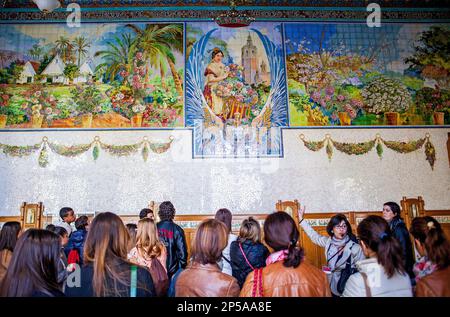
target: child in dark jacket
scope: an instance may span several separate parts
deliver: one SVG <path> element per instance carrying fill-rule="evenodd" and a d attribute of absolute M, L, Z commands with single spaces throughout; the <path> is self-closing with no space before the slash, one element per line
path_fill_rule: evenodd
<path fill-rule="evenodd" d="M 239 286 L 242 287 L 248 274 L 257 268 L 261 268 L 266 266 L 266 259 L 270 253 L 268 249 L 261 242 L 261 231 L 259 223 L 254 218 L 250 217 L 242 222 L 238 239 L 232 242 L 230 248 L 230 258 L 232 270 L 232 274 L 238 281 Z"/>
<path fill-rule="evenodd" d="M 77 250 L 79 257 L 79 266 L 83 265 L 83 256 L 84 246 L 87 235 L 87 229 L 89 224 L 87 216 L 80 216 L 75 222 L 75 226 L 77 230 L 70 235 L 69 241 L 65 249 L 66 256 L 69 257 L 69 253 L 73 250 Z M 70 263 L 70 258 L 69 261 Z"/>

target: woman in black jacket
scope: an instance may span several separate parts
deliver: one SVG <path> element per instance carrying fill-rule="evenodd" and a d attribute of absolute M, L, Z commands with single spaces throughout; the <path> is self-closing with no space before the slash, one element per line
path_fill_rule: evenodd
<path fill-rule="evenodd" d="M 242 287 L 248 274 L 257 268 L 266 267 L 266 259 L 270 253 L 268 249 L 261 242 L 261 231 L 259 223 L 251 217 L 250 217 L 242 222 L 238 239 L 232 242 L 230 248 L 230 258 L 232 270 L 232 274 L 238 281 L 239 286 Z"/>
<path fill-rule="evenodd" d="M 409 233 L 405 223 L 400 216 L 400 207 L 397 203 L 393 202 L 386 202 L 383 206 L 383 217 L 388 223 L 392 232 L 393 236 L 398 240 L 400 244 L 402 249 L 404 262 L 406 271 L 410 277 L 413 285 L 414 283 L 415 276 L 413 272 L 413 266 L 415 262 L 413 254 L 413 249 Z"/>
<path fill-rule="evenodd" d="M 78 218 L 75 222 L 76 231 L 72 233 L 69 239 L 68 243 L 65 247 L 65 253 L 68 258 L 71 250 L 75 250 L 78 252 L 79 260 L 79 265 L 82 266 L 84 262 L 83 261 L 84 246 L 87 235 L 87 231 L 89 224 L 88 217 L 83 215 Z"/>

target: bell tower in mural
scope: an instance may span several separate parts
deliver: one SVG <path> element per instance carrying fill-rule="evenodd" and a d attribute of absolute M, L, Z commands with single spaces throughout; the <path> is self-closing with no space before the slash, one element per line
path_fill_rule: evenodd
<path fill-rule="evenodd" d="M 258 68 L 258 60 L 257 58 L 258 54 L 257 47 L 253 43 L 253 42 L 251 37 L 249 33 L 247 40 L 247 44 L 242 47 L 242 67 L 244 68 L 243 75 L 244 82 L 247 84 L 254 84 L 257 78 Z"/>

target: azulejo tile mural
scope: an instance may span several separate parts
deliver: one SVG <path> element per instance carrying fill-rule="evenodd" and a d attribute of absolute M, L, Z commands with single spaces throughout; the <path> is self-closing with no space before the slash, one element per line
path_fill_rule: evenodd
<path fill-rule="evenodd" d="M 450 123 L 450 25 L 442 23 L 383 23 L 381 28 L 369 28 L 365 23 L 279 22 L 256 22 L 245 28 L 221 28 L 212 22 L 144 23 L 131 20 L 126 23 L 83 23 L 80 28 L 69 28 L 64 23 L 0 24 L 0 129 L 79 128 L 135 128 L 188 127 L 193 129 L 193 157 L 279 157 L 283 155 L 281 131 L 282 127 L 321 126 L 441 125 Z"/>
<path fill-rule="evenodd" d="M 371 125 L 417 125 L 450 123 L 450 25 L 408 24 L 384 24 L 379 28 L 370 28 L 365 24 L 298 24 L 285 24 L 290 112 L 290 126 Z"/>
<path fill-rule="evenodd" d="M 213 156 L 230 157 L 280 156 L 282 152 L 280 127 L 288 125 L 287 115 L 286 80 L 283 49 L 281 43 L 281 25 L 277 23 L 256 23 L 251 27 L 235 29 L 217 27 L 216 23 L 187 23 L 186 102 L 186 124 L 194 128 L 194 155 L 204 157 Z"/>
<path fill-rule="evenodd" d="M 1 96 L 0 119 L 0 128 L 109 128 L 132 127 L 166 127 L 183 126 L 183 72 L 184 68 L 183 47 L 183 23 L 164 24 L 119 23 L 84 23 L 81 28 L 70 28 L 63 24 L 4 24 L 0 26 L 1 33 L 0 60 L 0 92 Z"/>

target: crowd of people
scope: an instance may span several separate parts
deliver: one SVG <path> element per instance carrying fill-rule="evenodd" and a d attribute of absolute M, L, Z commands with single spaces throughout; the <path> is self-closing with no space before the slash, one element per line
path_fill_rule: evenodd
<path fill-rule="evenodd" d="M 436 219 L 428 216 L 414 218 L 408 228 L 400 216 L 400 207 L 394 201 L 383 204 L 382 216 L 369 215 L 359 223 L 355 234 L 346 216 L 338 213 L 330 219 L 326 229 L 328 236 L 321 235 L 304 219 L 305 207 L 300 208 L 298 215 L 299 224 L 287 213 L 275 212 L 267 216 L 262 227 L 252 216 L 242 221 L 238 236 L 232 233 L 232 213 L 227 209 L 218 209 L 214 219 L 203 220 L 197 229 L 192 243 L 189 259 L 184 231 L 174 220 L 176 210 L 171 202 L 165 201 L 159 205 L 158 222 L 152 209 L 142 209 L 137 224 L 124 224 L 120 217 L 110 212 L 99 213 L 91 221 L 85 216 L 76 217 L 73 208 L 65 207 L 60 210 L 60 222 L 48 225 L 45 229 L 30 229 L 23 232 L 19 222 L 6 222 L 0 231 L 0 296 L 5 297 L 110 297 L 350 297 L 450 297 L 450 243 Z M 305 232 L 314 244 L 324 248 L 326 264 L 320 269 L 310 263 L 302 248 L 298 226 Z M 418 255 L 415 262 L 412 240 Z"/>

